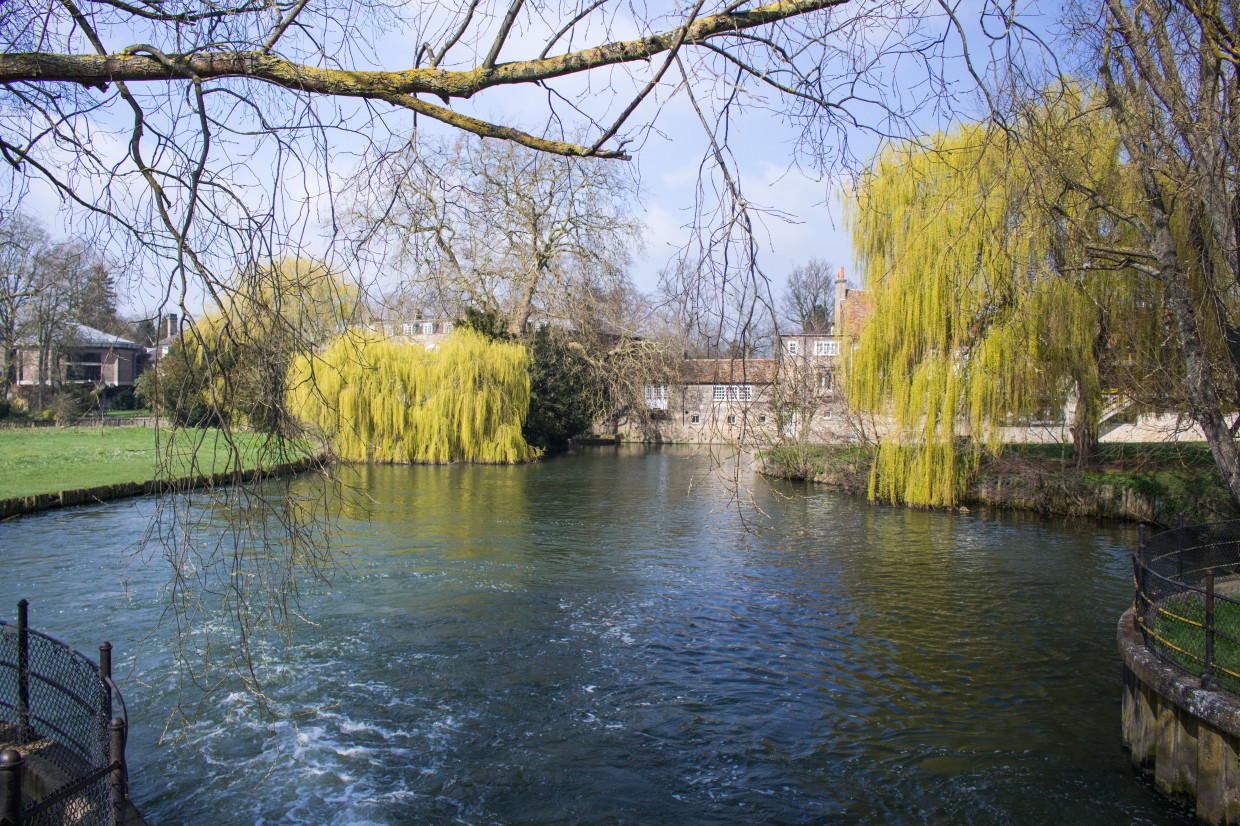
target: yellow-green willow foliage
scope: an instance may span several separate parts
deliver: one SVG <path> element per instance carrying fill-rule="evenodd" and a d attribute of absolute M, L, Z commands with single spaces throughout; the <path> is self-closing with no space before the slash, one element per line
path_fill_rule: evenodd
<path fill-rule="evenodd" d="M 297 360 L 289 375 L 288 408 L 321 432 L 341 459 L 348 461 L 444 463 L 450 462 L 513 463 L 535 459 L 539 452 L 527 444 L 521 432 L 531 399 L 527 354 L 522 344 L 489 339 L 471 330 L 459 328 L 435 349 L 398 343 L 370 334 L 351 331 L 333 340 L 320 355 Z"/>
<path fill-rule="evenodd" d="M 871 477 L 871 497 L 931 506 L 953 505 L 984 450 L 999 450 L 1002 426 L 1062 409 L 1069 397 L 1077 399 L 1073 435 L 1095 441 L 1104 392 L 1117 381 L 1117 369 L 1140 342 L 1157 335 L 1162 293 L 1124 269 L 1089 270 L 1085 251 L 1091 243 L 1125 243 L 1119 223 L 1093 210 L 1084 184 L 1108 193 L 1112 203 L 1122 204 L 1136 187 L 1121 163 L 1116 134 L 1103 113 L 1089 113 L 1080 93 L 1069 89 L 1025 116 L 1015 134 L 975 123 L 881 155 L 849 206 L 856 252 L 875 307 L 850 358 L 846 390 L 854 409 L 876 415 L 881 434 Z"/>
<path fill-rule="evenodd" d="M 234 273 L 229 290 L 221 296 L 221 302 L 181 335 L 159 365 L 157 399 L 162 410 L 180 424 L 212 424 L 237 426 L 287 435 L 291 432 L 283 403 L 285 383 L 292 361 L 343 330 L 358 307 L 358 290 L 317 261 L 291 257 Z"/>

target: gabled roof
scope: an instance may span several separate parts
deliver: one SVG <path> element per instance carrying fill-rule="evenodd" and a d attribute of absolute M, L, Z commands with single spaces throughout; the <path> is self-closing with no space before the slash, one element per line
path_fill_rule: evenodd
<path fill-rule="evenodd" d="M 775 359 L 763 358 L 751 358 L 749 359 L 686 359 L 680 363 L 680 379 L 683 384 L 774 384 L 778 365 Z"/>

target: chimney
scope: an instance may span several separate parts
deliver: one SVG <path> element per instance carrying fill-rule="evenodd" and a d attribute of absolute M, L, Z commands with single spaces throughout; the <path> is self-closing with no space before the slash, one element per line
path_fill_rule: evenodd
<path fill-rule="evenodd" d="M 174 314 L 169 314 L 164 317 L 165 324 L 165 328 L 159 338 L 165 339 L 174 337 L 178 331 L 178 315 Z"/>
<path fill-rule="evenodd" d="M 834 331 L 836 335 L 843 335 L 844 331 L 844 318 L 845 306 L 847 295 L 847 289 L 844 268 L 840 266 L 835 283 L 835 302 L 833 322 Z"/>

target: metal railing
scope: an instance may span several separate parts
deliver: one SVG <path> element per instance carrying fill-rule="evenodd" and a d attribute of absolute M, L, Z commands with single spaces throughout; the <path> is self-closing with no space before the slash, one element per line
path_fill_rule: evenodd
<path fill-rule="evenodd" d="M 1143 525 L 1139 530 L 1138 546 L 1133 555 L 1134 585 L 1134 619 L 1149 649 L 1199 679 L 1202 687 L 1226 690 L 1240 694 L 1240 520 L 1185 526 L 1181 518 L 1180 525 L 1148 538 Z"/>
<path fill-rule="evenodd" d="M 28 602 L 19 601 L 16 626 L 0 620 L 0 744 L 5 746 L 0 752 L 0 826 L 28 826 L 32 824 L 120 824 L 129 810 L 125 756 L 127 714 L 122 696 L 111 678 L 111 644 L 101 644 L 98 664 L 60 641 L 28 627 Z"/>

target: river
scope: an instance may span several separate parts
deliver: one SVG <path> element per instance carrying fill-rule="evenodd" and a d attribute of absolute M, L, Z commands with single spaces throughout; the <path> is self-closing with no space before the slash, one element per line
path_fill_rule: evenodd
<path fill-rule="evenodd" d="M 1001 514 L 956 514 L 872 506 L 859 499 L 740 473 L 738 489 L 696 452 L 590 449 L 524 467 L 376 467 L 360 469 L 336 526 L 337 567 L 328 582 L 305 586 L 295 636 L 263 647 L 264 691 L 276 718 L 260 713 L 252 696 L 228 684 L 208 693 L 179 689 L 170 665 L 177 638 L 164 611 L 168 568 L 159 555 L 134 555 L 154 506 L 143 499 L 55 512 L 0 523 L 1 610 L 11 618 L 18 597 L 31 600 L 31 625 L 89 652 L 106 637 L 114 643 L 132 724 L 129 748 L 133 796 L 152 824 L 303 823 L 670 823 L 1191 823 L 1188 812 L 1162 799 L 1130 765 L 1121 745 L 1115 623 L 1131 599 L 1131 525 Z"/>

